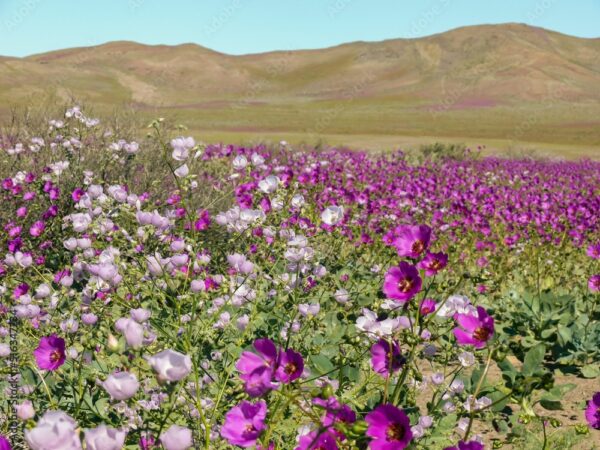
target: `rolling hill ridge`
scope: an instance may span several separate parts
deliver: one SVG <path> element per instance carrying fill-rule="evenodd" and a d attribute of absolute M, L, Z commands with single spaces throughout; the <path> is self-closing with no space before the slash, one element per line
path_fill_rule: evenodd
<path fill-rule="evenodd" d="M 128 42 L 113 42 L 93 47 L 67 49 L 21 58 L 0 58 L 0 113 L 15 105 L 25 105 L 49 95 L 67 101 L 73 97 L 101 108 L 129 105 L 150 115 L 172 113 L 192 127 L 201 130 L 256 133 L 290 132 L 315 136 L 323 133 L 443 136 L 600 145 L 600 39 L 583 39 L 521 24 L 504 24 L 467 27 L 417 39 L 397 39 L 379 42 L 356 42 L 318 50 L 281 51 L 237 56 L 219 53 L 194 44 L 171 46 L 152 46 Z"/>

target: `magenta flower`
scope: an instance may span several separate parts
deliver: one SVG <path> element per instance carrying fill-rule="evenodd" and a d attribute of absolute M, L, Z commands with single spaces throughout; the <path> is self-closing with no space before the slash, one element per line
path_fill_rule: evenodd
<path fill-rule="evenodd" d="M 588 287 L 591 292 L 600 292 L 600 274 L 597 274 L 590 277 L 588 283 Z"/>
<path fill-rule="evenodd" d="M 237 370 L 241 372 L 240 377 L 245 383 L 245 389 L 247 393 L 253 397 L 258 397 L 276 387 L 272 382 L 272 378 L 277 358 L 277 348 L 271 340 L 267 339 L 259 339 L 254 342 L 254 347 L 258 354 L 247 351 L 243 352 L 236 365 Z"/>
<path fill-rule="evenodd" d="M 402 303 L 407 302 L 415 296 L 421 289 L 422 281 L 415 266 L 403 261 L 397 266 L 391 267 L 386 274 L 384 278 L 383 291 L 386 297 Z"/>
<path fill-rule="evenodd" d="M 12 448 L 9 440 L 3 436 L 1 434 L 0 437 L 0 450 L 12 450 Z"/>
<path fill-rule="evenodd" d="M 394 233 L 395 236 L 391 244 L 398 250 L 398 255 L 402 257 L 419 258 L 424 251 L 428 248 L 430 241 L 431 233 L 431 229 L 426 225 L 408 226 L 410 225 L 402 225 L 395 228 Z"/>
<path fill-rule="evenodd" d="M 332 396 L 327 399 L 317 398 L 313 398 L 313 403 L 325 409 L 326 411 L 325 415 L 322 417 L 321 422 L 324 427 L 330 427 L 337 423 L 343 423 L 350 424 L 356 422 L 356 414 L 348 405 L 342 404 L 333 396 Z"/>
<path fill-rule="evenodd" d="M 28 293 L 30 289 L 29 285 L 26 283 L 20 283 L 13 291 L 13 295 L 15 299 L 17 299 L 24 295 Z"/>
<path fill-rule="evenodd" d="M 471 441 L 467 442 L 461 441 L 456 445 L 458 446 L 448 447 L 443 450 L 484 450 L 484 446 L 480 443 L 476 441 Z"/>
<path fill-rule="evenodd" d="M 587 407 L 585 411 L 585 416 L 588 423 L 591 428 L 598 429 L 600 430 L 600 392 L 596 392 L 593 396 L 591 400 L 589 400 Z"/>
<path fill-rule="evenodd" d="M 600 259 L 600 243 L 596 244 L 591 244 L 587 249 L 587 255 L 593 259 Z"/>
<path fill-rule="evenodd" d="M 286 384 L 290 383 L 298 378 L 302 375 L 304 368 L 304 362 L 301 354 L 290 349 L 289 348 L 286 352 L 281 351 L 278 361 L 278 366 L 275 372 L 275 378 L 279 381 Z"/>
<path fill-rule="evenodd" d="M 457 340 L 460 345 L 471 345 L 479 349 L 484 347 L 489 339 L 494 335 L 494 319 L 488 315 L 485 309 L 481 307 L 477 307 L 477 317 L 469 314 L 457 314 L 455 318 L 460 327 L 454 328 L 453 332 Z"/>
<path fill-rule="evenodd" d="M 425 316 L 430 314 L 436 311 L 437 307 L 437 304 L 434 299 L 426 298 L 421 303 L 419 311 L 421 315 Z"/>
<path fill-rule="evenodd" d="M 299 444 L 294 450 L 338 450 L 336 434 L 328 429 L 320 433 L 317 431 L 313 431 L 300 437 Z"/>
<path fill-rule="evenodd" d="M 141 450 L 151 450 L 151 449 L 156 447 L 156 441 L 154 437 L 150 435 L 140 437 L 139 443 L 139 446 Z"/>
<path fill-rule="evenodd" d="M 253 353 L 245 350 L 236 364 L 236 369 L 241 373 L 240 377 L 245 383 L 246 392 L 253 397 L 259 396 L 274 388 L 271 381 L 277 360 L 277 349 L 274 343 L 268 339 L 257 339 L 253 345 L 257 353 Z"/>
<path fill-rule="evenodd" d="M 75 202 L 79 202 L 84 195 L 85 195 L 85 191 L 84 190 L 80 188 L 76 188 L 71 194 L 72 200 Z"/>
<path fill-rule="evenodd" d="M 409 444 L 413 436 L 411 430 L 409 418 L 404 411 L 390 404 L 384 404 L 379 406 L 367 415 L 365 419 L 368 425 L 366 435 L 372 438 L 369 444 L 370 450 L 400 450 L 406 448 Z"/>
<path fill-rule="evenodd" d="M 240 377 L 245 383 L 245 389 L 248 394 L 254 397 L 260 396 L 277 387 L 273 382 L 273 378 L 285 384 L 292 382 L 302 375 L 304 368 L 304 364 L 302 356 L 298 353 L 290 349 L 285 351 L 278 349 L 272 341 L 268 339 L 257 339 L 253 345 L 257 353 L 247 351 L 243 352 L 240 358 L 236 364 L 236 368 L 240 373 Z"/>
<path fill-rule="evenodd" d="M 400 352 L 400 348 L 396 342 L 392 342 L 392 346 L 386 339 L 381 339 L 371 347 L 371 363 L 374 371 L 386 379 L 391 373 L 397 372 L 403 365 L 405 361 Z"/>
<path fill-rule="evenodd" d="M 34 237 L 39 237 L 44 231 L 45 227 L 45 223 L 42 221 L 37 221 L 30 227 L 29 231 L 30 235 Z"/>
<path fill-rule="evenodd" d="M 240 376 L 244 381 L 244 388 L 247 394 L 253 397 L 260 397 L 269 391 L 277 388 L 277 385 L 272 381 L 273 377 L 273 372 L 271 368 L 263 366 L 260 366 L 249 373 L 240 375 Z"/>
<path fill-rule="evenodd" d="M 198 213 L 198 217 L 199 217 L 194 224 L 194 229 L 197 231 L 202 231 L 208 229 L 210 225 L 211 221 L 209 213 L 207 210 L 203 210 Z"/>
<path fill-rule="evenodd" d="M 423 260 L 420 261 L 417 265 L 418 268 L 425 271 L 425 275 L 430 276 L 436 275 L 440 271 L 445 268 L 448 262 L 448 255 L 442 252 L 434 253 L 428 252 Z"/>
<path fill-rule="evenodd" d="M 54 371 L 64 364 L 65 360 L 65 341 L 61 338 L 54 334 L 50 336 L 41 338 L 38 346 L 34 351 L 34 357 L 39 368 L 43 370 Z"/>
<path fill-rule="evenodd" d="M 224 423 L 221 429 L 221 436 L 231 444 L 245 448 L 255 446 L 257 440 L 262 432 L 266 428 L 265 421 L 267 410 L 267 404 L 262 400 L 254 404 L 247 401 L 242 401 L 239 405 L 234 407 L 226 414 Z"/>

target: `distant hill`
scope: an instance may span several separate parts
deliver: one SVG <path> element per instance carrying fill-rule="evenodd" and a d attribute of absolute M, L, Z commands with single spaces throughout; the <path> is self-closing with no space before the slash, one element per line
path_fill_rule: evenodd
<path fill-rule="evenodd" d="M 275 52 L 237 56 L 223 54 L 192 44 L 173 46 L 151 46 L 128 42 L 113 42 L 93 47 L 68 49 L 22 58 L 0 58 L 0 112 L 14 105 L 24 105 L 50 94 L 66 100 L 74 96 L 102 109 L 127 104 L 150 115 L 174 113 L 183 122 L 200 130 L 255 133 L 286 132 L 316 136 L 320 134 L 345 134 L 427 136 L 441 136 L 590 145 L 600 145 L 600 39 L 583 39 L 521 24 L 503 24 L 466 27 L 422 38 L 350 43 L 326 49 Z"/>

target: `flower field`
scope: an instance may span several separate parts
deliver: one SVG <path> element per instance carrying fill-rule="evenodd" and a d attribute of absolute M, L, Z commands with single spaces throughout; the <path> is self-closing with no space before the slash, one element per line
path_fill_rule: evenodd
<path fill-rule="evenodd" d="M 378 154 L 336 149 L 293 149 L 289 145 L 244 147 L 202 144 L 157 120 L 149 126 L 149 135 L 140 140 L 117 123 L 89 118 L 78 108 L 70 108 L 63 117 L 32 127 L 13 127 L 0 134 L 0 390 L 0 449 L 230 449 L 393 449 L 594 448 L 600 441 L 600 162 L 514 160 L 476 157 L 414 160 L 402 152 Z M 566 421 L 559 413 L 566 408 L 573 413 Z"/>

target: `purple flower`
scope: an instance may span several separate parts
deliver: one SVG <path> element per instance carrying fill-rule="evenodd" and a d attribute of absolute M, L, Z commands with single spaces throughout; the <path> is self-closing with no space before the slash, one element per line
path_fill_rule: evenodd
<path fill-rule="evenodd" d="M 416 267 L 402 260 L 398 266 L 391 267 L 386 274 L 384 278 L 383 291 L 386 297 L 402 303 L 407 302 L 411 299 L 421 290 L 422 282 Z"/>
<path fill-rule="evenodd" d="M 590 277 L 588 283 L 588 287 L 591 292 L 600 292 L 600 274 L 597 274 Z"/>
<path fill-rule="evenodd" d="M 275 378 L 279 381 L 286 384 L 290 383 L 298 378 L 302 375 L 304 368 L 304 362 L 301 354 L 290 349 L 286 351 L 281 351 L 278 361 L 278 366 L 275 372 Z"/>
<path fill-rule="evenodd" d="M 243 352 L 240 358 L 236 364 L 236 368 L 240 373 L 240 377 L 245 383 L 245 389 L 248 394 L 254 397 L 260 396 L 277 387 L 273 382 L 273 377 L 277 380 L 283 383 L 289 383 L 300 377 L 304 369 L 304 363 L 301 355 L 293 350 L 289 349 L 285 351 L 278 349 L 272 341 L 268 339 L 257 339 L 253 345 L 257 353 L 247 351 Z"/>
<path fill-rule="evenodd" d="M 587 255 L 593 259 L 600 259 L 600 243 L 594 245 L 593 244 L 588 247 L 587 250 Z"/>
<path fill-rule="evenodd" d="M 65 341 L 61 338 L 54 334 L 50 336 L 41 338 L 38 346 L 33 353 L 39 368 L 45 370 L 54 371 L 64 364 L 65 360 Z"/>
<path fill-rule="evenodd" d="M 13 291 L 13 295 L 15 299 L 17 299 L 24 295 L 28 293 L 30 289 L 30 286 L 26 283 L 22 283 L 17 286 Z"/>
<path fill-rule="evenodd" d="M 408 226 L 410 225 L 402 225 L 395 228 L 394 233 L 395 236 L 391 244 L 398 250 L 398 255 L 402 257 L 419 258 L 424 251 L 428 248 L 430 241 L 431 233 L 431 229 L 426 225 Z"/>
<path fill-rule="evenodd" d="M 585 416 L 588 423 L 591 428 L 598 429 L 600 430 L 600 392 L 596 392 L 593 396 L 591 400 L 589 400 L 587 407 L 585 411 Z"/>
<path fill-rule="evenodd" d="M 374 371 L 386 379 L 391 373 L 397 372 L 404 365 L 404 359 L 401 354 L 399 346 L 396 342 L 392 342 L 392 346 L 386 339 L 381 339 L 371 347 L 371 363 Z"/>
<path fill-rule="evenodd" d="M 390 404 L 379 405 L 374 411 L 368 413 L 365 419 L 368 425 L 366 435 L 372 438 L 369 444 L 370 450 L 400 450 L 406 448 L 412 439 L 412 435 L 409 418 L 404 411 Z"/>
<path fill-rule="evenodd" d="M 337 423 L 343 423 L 350 424 L 356 422 L 356 415 L 352 409 L 348 405 L 342 404 L 333 396 L 332 396 L 327 399 L 314 398 L 313 403 L 325 409 L 326 411 L 325 415 L 322 417 L 321 422 L 324 427 L 330 427 Z"/>
<path fill-rule="evenodd" d="M 484 450 L 484 446 L 480 443 L 476 441 L 471 441 L 467 442 L 461 441 L 456 445 L 458 446 L 448 447 L 443 450 Z"/>
<path fill-rule="evenodd" d="M 202 231 L 208 229 L 210 225 L 211 221 L 209 213 L 207 210 L 202 210 L 204 211 L 199 212 L 199 218 L 195 221 L 194 225 L 194 229 L 197 231 Z"/>
<path fill-rule="evenodd" d="M 304 435 L 300 438 L 299 443 L 295 450 L 338 450 L 337 439 L 335 434 L 331 430 L 326 430 L 322 432 L 314 431 Z"/>
<path fill-rule="evenodd" d="M 139 446 L 141 450 L 150 450 L 155 447 L 156 447 L 156 441 L 154 437 L 150 435 L 145 435 L 147 436 L 142 436 L 139 441 Z"/>
<path fill-rule="evenodd" d="M 1 435 L 0 436 L 0 450 L 12 450 L 11 444 L 10 443 L 8 439 Z"/>
<path fill-rule="evenodd" d="M 428 252 L 423 260 L 420 261 L 417 265 L 418 268 L 424 270 L 427 276 L 431 276 L 435 275 L 440 271 L 446 267 L 448 260 L 448 255 L 442 252 L 434 253 Z"/>
<path fill-rule="evenodd" d="M 462 345 L 471 345 L 479 349 L 484 347 L 489 339 L 494 335 L 494 319 L 488 315 L 485 309 L 481 307 L 477 307 L 477 316 L 466 314 L 457 314 L 455 318 L 459 325 L 453 331 L 458 343 Z"/>
<path fill-rule="evenodd" d="M 85 195 L 85 191 L 84 190 L 80 188 L 76 188 L 71 194 L 72 200 L 75 202 L 79 202 L 84 195 Z"/>
<path fill-rule="evenodd" d="M 239 405 L 234 407 L 226 414 L 224 423 L 221 429 L 221 436 L 231 444 L 245 448 L 254 446 L 262 431 L 266 428 L 265 421 L 267 410 L 266 402 L 262 400 L 254 404 L 247 401 L 242 401 Z"/>
<path fill-rule="evenodd" d="M 243 352 L 240 358 L 236 364 L 236 368 L 240 373 L 240 377 L 245 383 L 245 389 L 248 394 L 254 397 L 262 395 L 274 387 L 271 382 L 277 359 L 277 349 L 274 343 L 268 339 L 257 339 L 253 345 L 257 353 L 253 353 L 248 351 Z"/>
<path fill-rule="evenodd" d="M 434 299 L 425 298 L 421 303 L 419 311 L 421 315 L 425 316 L 430 314 L 436 311 L 437 305 L 437 304 Z"/>
<path fill-rule="evenodd" d="M 29 231 L 30 235 L 34 237 L 39 237 L 44 231 L 45 227 L 45 223 L 42 221 L 37 221 L 30 227 Z"/>

